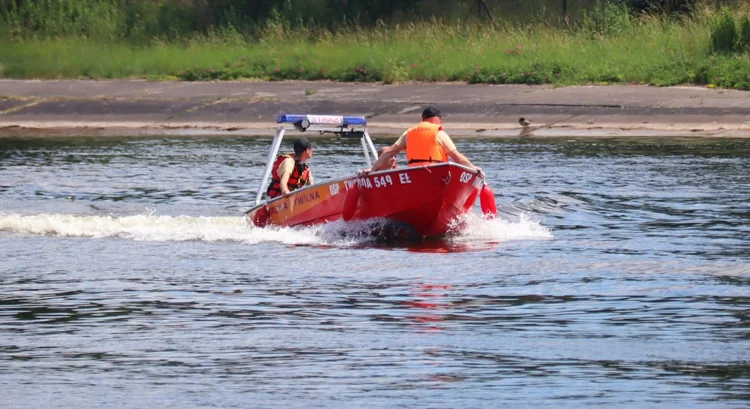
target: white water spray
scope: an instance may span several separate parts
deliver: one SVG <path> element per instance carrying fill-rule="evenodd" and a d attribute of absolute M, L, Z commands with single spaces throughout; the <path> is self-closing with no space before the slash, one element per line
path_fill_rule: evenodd
<path fill-rule="evenodd" d="M 374 240 L 370 232 L 383 223 L 378 221 L 358 222 L 348 222 L 338 221 L 311 227 L 289 228 L 258 228 L 248 225 L 243 217 L 217 217 L 163 216 L 151 214 L 126 216 L 111 216 L 47 213 L 27 215 L 15 213 L 0 214 L 0 231 L 31 235 L 47 235 L 65 237 L 82 237 L 103 238 L 112 237 L 143 241 L 196 241 L 217 242 L 226 241 L 253 244 L 268 242 L 301 245 L 333 245 L 346 247 L 359 245 Z M 500 219 L 488 220 L 479 215 L 469 214 L 456 224 L 456 232 L 452 238 L 461 242 L 498 242 L 525 239 L 551 239 L 552 234 L 537 222 L 523 217 L 516 223 Z"/>

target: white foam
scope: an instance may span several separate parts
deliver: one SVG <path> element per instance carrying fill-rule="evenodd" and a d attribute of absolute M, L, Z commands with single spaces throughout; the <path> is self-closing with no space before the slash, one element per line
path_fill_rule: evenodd
<path fill-rule="evenodd" d="M 275 242 L 287 244 L 354 246 L 373 240 L 370 232 L 384 221 L 378 220 L 345 223 L 340 221 L 304 228 L 281 228 L 277 227 L 259 228 L 247 225 L 244 217 L 206 217 L 153 215 L 112 216 L 46 213 L 29 215 L 14 213 L 6 214 L 0 213 L 0 230 L 22 234 L 101 238 L 114 237 L 143 241 L 205 241 L 209 242 L 228 241 L 255 244 L 263 242 Z M 538 222 L 523 217 L 516 223 L 500 219 L 488 220 L 479 215 L 470 214 L 463 217 L 460 223 L 456 223 L 454 239 L 464 241 L 490 241 L 494 242 L 523 239 L 552 239 L 552 234 Z"/>
<path fill-rule="evenodd" d="M 546 240 L 554 237 L 550 230 L 539 223 L 541 222 L 525 214 L 520 214 L 518 222 L 512 222 L 498 217 L 493 219 L 488 219 L 482 215 L 475 213 L 467 213 L 452 224 L 452 230 L 456 232 L 455 239 L 459 241 L 470 241 L 501 242 L 515 240 L 537 240 L 541 239 Z"/>
<path fill-rule="evenodd" d="M 0 214 L 0 230 L 26 234 L 49 235 L 71 237 L 91 237 L 95 238 L 116 237 L 145 241 L 182 241 L 197 240 L 213 242 L 218 241 L 232 241 L 253 244 L 261 242 L 278 242 L 290 244 L 314 244 L 319 242 L 314 233 L 303 229 L 272 228 L 266 229 L 259 229 L 247 225 L 243 217 L 209 217 L 138 215 L 118 217 L 106 216 L 59 214 L 45 214 L 32 215 L 10 214 Z"/>

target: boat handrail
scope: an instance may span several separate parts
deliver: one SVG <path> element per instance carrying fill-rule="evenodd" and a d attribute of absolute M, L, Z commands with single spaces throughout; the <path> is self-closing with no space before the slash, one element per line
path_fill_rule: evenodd
<path fill-rule="evenodd" d="M 378 156 L 377 151 L 366 129 L 367 121 L 365 117 L 359 116 L 299 114 L 281 114 L 277 119 L 278 124 L 274 138 L 269 150 L 263 176 L 256 195 L 255 205 L 259 204 L 266 189 L 270 175 L 282 141 L 287 131 L 293 131 L 304 132 L 308 130 L 324 133 L 333 133 L 343 138 L 360 138 L 367 167 L 372 167 L 372 159 L 377 160 Z M 290 123 L 293 127 L 288 130 Z"/>

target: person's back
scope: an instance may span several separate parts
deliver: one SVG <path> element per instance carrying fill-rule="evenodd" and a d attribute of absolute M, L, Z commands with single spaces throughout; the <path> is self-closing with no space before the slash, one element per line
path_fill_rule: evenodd
<path fill-rule="evenodd" d="M 407 130 L 405 136 L 405 141 L 407 161 L 409 166 L 417 166 L 430 163 L 441 162 L 446 162 L 448 157 L 439 138 L 440 133 L 442 130 L 442 125 L 424 121 L 417 125 Z"/>
<path fill-rule="evenodd" d="M 484 177 L 482 170 L 476 166 L 457 150 L 454 143 L 442 127 L 442 115 L 438 110 L 432 107 L 426 107 L 422 114 L 422 122 L 404 132 L 398 140 L 382 154 L 369 170 L 362 171 L 365 173 L 384 169 L 387 162 L 403 150 L 407 151 L 408 166 L 422 166 L 438 162 L 447 162 L 449 158 L 458 163 L 476 170 Z"/>

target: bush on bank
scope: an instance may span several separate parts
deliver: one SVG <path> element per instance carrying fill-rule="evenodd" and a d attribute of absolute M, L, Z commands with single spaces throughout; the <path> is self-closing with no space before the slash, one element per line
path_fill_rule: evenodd
<path fill-rule="evenodd" d="M 523 25 L 542 23 L 560 27 L 580 24 L 583 19 L 605 31 L 617 27 L 610 24 L 628 19 L 621 11 L 626 9 L 632 16 L 646 12 L 664 15 L 690 15 L 694 10 L 707 6 L 715 7 L 723 5 L 735 8 L 748 0 L 474 0 L 191 0 L 0 0 L 0 37 L 44 38 L 78 36 L 90 39 L 120 41 L 135 43 L 149 42 L 152 38 L 173 39 L 212 32 L 230 27 L 243 35 L 256 36 L 269 22 L 280 21 L 291 28 L 320 28 L 334 32 L 342 28 L 354 26 L 364 28 L 429 21 L 434 18 L 449 23 L 474 19 L 473 24 L 486 24 L 488 19 Z"/>
<path fill-rule="evenodd" d="M 747 8 L 694 9 L 690 15 L 639 14 L 620 2 L 595 2 L 593 7 L 582 11 L 577 22 L 559 26 L 543 21 L 526 24 L 432 21 L 370 27 L 344 25 L 334 30 L 291 23 L 276 12 L 249 34 L 229 24 L 200 33 L 200 26 L 191 19 L 179 17 L 174 9 L 143 10 L 152 14 L 139 23 L 137 12 L 129 21 L 117 12 L 116 1 L 94 0 L 67 2 L 40 0 L 36 4 L 49 8 L 25 11 L 23 21 L 37 21 L 23 32 L 0 38 L 0 75 L 12 78 L 173 78 L 191 81 L 252 79 L 275 80 L 320 80 L 376 82 L 427 81 L 466 81 L 471 83 L 516 84 L 634 83 L 660 85 L 697 84 L 750 90 L 750 15 Z M 157 32 L 159 23 L 173 28 L 172 34 L 144 40 L 146 33 Z M 6 13 L 4 18 L 22 19 L 20 10 L 13 15 Z M 54 4 L 69 4 L 64 11 L 54 9 Z M 89 18 L 93 12 L 101 18 Z M 77 21 L 66 27 L 67 20 Z M 86 35 L 77 34 L 85 27 Z"/>

